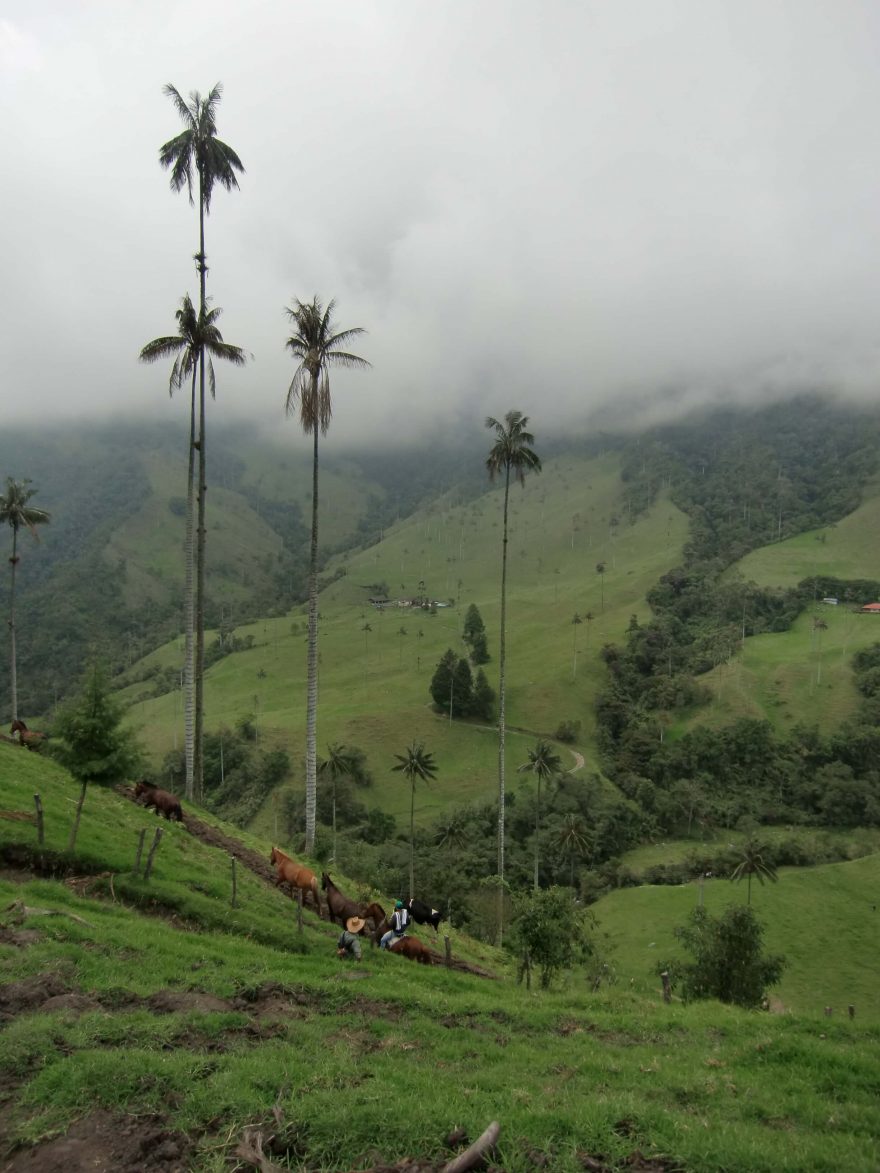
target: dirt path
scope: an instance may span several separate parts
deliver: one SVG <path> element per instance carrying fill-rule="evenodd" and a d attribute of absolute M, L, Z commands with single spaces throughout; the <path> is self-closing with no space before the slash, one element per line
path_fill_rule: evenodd
<path fill-rule="evenodd" d="M 585 766 L 585 759 L 583 755 L 574 750 L 569 750 L 575 760 L 575 765 L 567 772 L 571 774 L 581 769 Z"/>
<path fill-rule="evenodd" d="M 183 825 L 191 835 L 207 845 L 223 851 L 228 855 L 232 855 L 246 867 L 274 888 L 276 873 L 273 865 L 265 858 L 233 837 L 204 822 L 191 813 L 184 812 Z M 484 978 L 493 979 L 497 976 L 475 965 L 453 958 L 450 968 Z M 117 787 L 118 793 L 137 804 L 137 799 L 133 787 Z M 429 948 L 432 965 L 446 965 L 445 957 Z M 287 890 L 286 883 L 283 890 Z"/>

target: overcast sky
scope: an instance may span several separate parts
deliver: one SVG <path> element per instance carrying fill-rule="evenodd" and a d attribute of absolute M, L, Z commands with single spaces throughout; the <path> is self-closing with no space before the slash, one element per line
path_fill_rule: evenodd
<path fill-rule="evenodd" d="M 403 437 L 465 417 L 522 408 L 540 433 L 633 395 L 645 403 L 637 422 L 648 422 L 662 393 L 687 403 L 822 387 L 876 397 L 880 370 L 880 7 L 875 0 L 469 0 L 340 0 L 195 3 L 191 0 L 7 0 L 0 15 L 0 96 L 4 139 L 0 355 L 5 419 L 103 415 L 116 410 L 185 418 L 186 402 L 168 403 L 165 368 L 137 366 L 143 342 L 174 330 L 174 311 L 186 290 L 196 299 L 197 214 L 158 166 L 158 147 L 181 128 L 161 85 L 171 81 L 183 93 L 224 83 L 217 129 L 246 165 L 239 192 L 216 191 L 207 228 L 209 291 L 223 311 L 223 335 L 255 355 L 247 370 L 219 372 L 217 420 L 238 412 L 277 428 L 293 367 L 283 347 L 291 298 L 336 297 L 340 324 L 368 329 L 358 348 L 374 370 L 335 375 L 333 436 L 340 445 L 377 433 Z"/>

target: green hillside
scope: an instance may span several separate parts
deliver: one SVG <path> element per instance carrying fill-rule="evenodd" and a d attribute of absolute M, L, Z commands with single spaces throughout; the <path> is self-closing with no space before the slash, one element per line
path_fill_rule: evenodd
<path fill-rule="evenodd" d="M 731 571 L 763 586 L 783 588 L 793 586 L 807 577 L 827 575 L 845 579 L 880 579 L 880 491 L 875 483 L 867 489 L 863 504 L 836 524 L 805 532 L 750 552 Z"/>
<path fill-rule="evenodd" d="M 829 733 L 856 713 L 860 698 L 852 680 L 851 659 L 853 653 L 880 640 L 880 629 L 875 616 L 859 614 L 855 605 L 827 605 L 818 600 L 787 631 L 757 635 L 731 645 L 729 658 L 700 679 L 712 692 L 713 702 L 690 719 L 689 724 L 721 725 L 742 716 L 766 719 L 782 732 L 799 723 L 814 725 Z M 811 576 L 827 576 L 842 579 L 876 579 L 880 574 L 880 494 L 874 485 L 863 504 L 836 524 L 754 550 L 731 567 L 724 578 L 756 582 L 761 587 L 786 589 Z"/>
<path fill-rule="evenodd" d="M 461 653 L 460 629 L 465 608 L 476 602 L 486 623 L 492 660 L 485 669 L 496 687 L 501 491 L 493 490 L 465 505 L 443 500 L 390 527 L 377 544 L 331 561 L 327 571 L 345 570 L 321 595 L 319 746 L 338 740 L 364 748 L 376 778 L 372 800 L 395 816 L 408 812 L 408 792 L 390 772 L 394 754 L 413 738 L 426 741 L 441 768 L 437 783 L 419 795 L 418 814 L 424 821 L 451 804 L 495 793 L 497 742 L 492 732 L 465 722 L 451 722 L 431 710 L 428 685 L 439 658 L 449 646 Z M 632 615 L 646 617 L 645 590 L 678 558 L 686 532 L 686 518 L 662 497 L 631 525 L 623 519 L 618 459 L 559 458 L 548 461 L 543 473 L 512 493 L 508 609 L 508 681 L 509 763 L 515 770 L 536 733 L 552 735 L 562 719 L 583 721 L 580 749 L 595 767 L 593 699 L 605 673 L 597 652 L 606 641 L 622 637 Z M 237 635 L 253 635 L 256 647 L 224 658 L 207 673 L 205 693 L 208 727 L 231 724 L 244 713 L 256 713 L 262 736 L 289 749 L 299 769 L 305 726 L 305 612 L 239 627 Z M 135 704 L 129 714 L 157 760 L 181 738 L 181 700 L 177 692 Z M 410 607 L 373 610 L 367 600 L 386 585 L 391 599 L 413 599 L 422 581 L 427 596 L 446 604 L 433 613 Z M 180 649 L 168 644 L 145 663 L 179 664 Z M 575 629 L 574 613 L 595 615 Z M 605 562 L 604 584 L 595 567 Z"/>
<path fill-rule="evenodd" d="M 817 1017 L 830 1005 L 839 1016 L 845 1014 L 847 1005 L 855 1005 L 859 1016 L 874 1021 L 880 1020 L 880 999 L 876 979 L 880 917 L 876 895 L 880 877 L 880 853 L 860 859 L 816 868 L 780 869 L 778 884 L 752 885 L 752 905 L 766 926 L 765 945 L 770 952 L 785 954 L 789 964 L 773 996 L 789 1011 Z M 610 934 L 620 980 L 632 981 L 636 989 L 648 991 L 656 987 L 656 963 L 681 953 L 672 930 L 683 923 L 699 898 L 698 883 L 676 887 L 645 885 L 612 893 L 597 902 L 594 911 L 601 926 Z M 746 887 L 719 878 L 704 882 L 704 907 L 716 915 L 729 903 L 746 901 Z"/>
<path fill-rule="evenodd" d="M 862 1173 L 877 1167 L 876 1007 L 863 1006 L 853 965 L 838 946 L 846 941 L 855 962 L 862 954 L 860 884 L 877 883 L 875 870 L 829 869 L 795 902 L 792 876 L 783 876 L 772 911 L 793 948 L 787 996 L 812 989 L 808 1013 L 779 1016 L 743 1012 L 716 1004 L 665 1006 L 648 980 L 631 988 L 625 974 L 645 972 L 644 931 L 625 933 L 622 893 L 599 907 L 619 945 L 620 984 L 595 992 L 577 970 L 549 992 L 517 986 L 499 954 L 452 933 L 453 954 L 497 975 L 494 980 L 437 965 L 425 968 L 367 949 L 361 964 L 348 968 L 334 956 L 335 929 L 306 912 L 300 935 L 289 899 L 242 866 L 239 870 L 238 908 L 230 908 L 229 855 L 167 823 L 149 883 L 130 874 L 137 832 L 156 828 L 154 816 L 113 791 L 89 790 L 75 858 L 62 854 L 77 788 L 58 768 L 15 747 L 0 744 L 0 863 L 0 1091 L 5 1169 L 75 1166 L 153 1168 L 159 1163 L 210 1173 L 229 1167 L 248 1128 L 259 1130 L 276 1166 L 306 1171 L 360 1169 L 412 1157 L 448 1160 L 443 1138 L 456 1125 L 475 1138 L 493 1118 L 502 1126 L 495 1164 L 513 1173 L 541 1167 L 573 1173 L 584 1168 L 778 1173 L 843 1167 Z M 37 791 L 46 811 L 46 848 L 37 851 L 34 826 L 10 815 L 30 810 Z M 815 1004 L 833 996 L 857 1002 L 857 1019 L 825 1019 Z M 655 955 L 669 914 L 656 902 L 649 913 Z M 224 830 L 265 855 L 269 843 Z M 663 897 L 693 899 L 693 890 L 666 890 Z M 59 878 L 34 878 L 29 866 L 59 873 Z M 817 974 L 817 951 L 825 974 L 837 969 L 834 985 Z"/>

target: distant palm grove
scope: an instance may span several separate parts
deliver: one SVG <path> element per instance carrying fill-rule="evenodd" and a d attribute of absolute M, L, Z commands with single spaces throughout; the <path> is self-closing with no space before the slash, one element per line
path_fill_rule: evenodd
<path fill-rule="evenodd" d="M 237 190 L 246 169 L 235 150 L 218 137 L 219 83 L 204 96 L 164 87 L 183 128 L 159 148 L 159 164 L 199 214 L 195 264 L 199 293 L 168 289 L 168 324 L 155 323 L 138 359 L 166 365 L 161 387 L 190 397 L 186 439 L 110 425 L 73 452 L 59 436 L 0 439 L 0 460 L 13 471 L 0 498 L 0 523 L 9 529 L 9 672 L 1 693 L 8 719 L 50 719 L 87 665 L 101 660 L 132 706 L 175 697 L 173 742 L 153 752 L 153 774 L 193 801 L 244 823 L 270 819 L 274 834 L 313 860 L 340 860 L 378 890 L 428 894 L 473 932 L 501 944 L 517 898 L 551 887 L 583 902 L 638 879 L 619 858 L 637 845 L 679 835 L 694 842 L 686 862 L 655 869 L 656 882 L 679 882 L 712 869 L 759 885 L 781 864 L 809 862 L 834 848 L 805 847 L 797 828 L 880 827 L 880 639 L 842 647 L 847 686 L 857 697 L 834 726 L 790 719 L 787 697 L 774 694 L 779 720 L 758 716 L 746 702 L 728 713 L 717 682 L 755 636 L 787 633 L 809 616 L 810 696 L 821 687 L 826 609 L 880 600 L 880 580 L 844 566 L 839 573 L 813 571 L 784 586 L 757 584 L 736 568 L 749 553 L 808 533 L 818 549 L 829 530 L 858 507 L 879 467 L 880 417 L 809 397 L 747 413 L 721 410 L 633 434 L 576 436 L 535 438 L 532 421 L 519 409 L 473 421 L 468 434 L 398 450 L 331 453 L 331 371 L 366 371 L 363 327 L 341 324 L 333 297 L 293 295 L 279 342 L 293 362 L 291 381 L 277 396 L 311 442 L 307 474 L 248 429 L 212 431 L 209 462 L 208 404 L 224 367 L 244 368 L 251 355 L 220 332 L 221 310 L 210 295 L 225 282 L 208 264 L 206 229 L 216 189 Z M 682 516 L 688 532 L 616 627 L 606 624 L 637 558 L 626 542 L 661 503 Z M 124 522 L 155 497 L 146 454 L 180 479 L 146 534 L 170 544 L 152 563 L 118 536 Z M 206 674 L 244 659 L 258 644 L 266 659 L 250 672 L 248 712 L 218 714 L 206 700 Z M 565 461 L 614 461 L 614 498 L 601 518 L 593 515 L 591 482 L 574 485 L 579 504 L 561 517 Z M 490 535 L 469 557 L 491 557 L 491 586 L 472 598 L 464 531 L 484 506 Z M 261 693 L 282 678 L 279 631 L 305 682 L 275 697 L 271 721 L 260 714 Z M 548 532 L 564 537 L 583 562 L 568 578 L 543 553 Z M 405 712 L 405 738 L 394 724 L 394 699 L 406 669 L 418 677 L 419 701 Z M 321 673 L 353 665 L 330 720 L 322 706 Z M 323 600 L 348 617 L 346 650 L 325 643 Z M 483 762 L 479 786 L 441 797 L 470 767 L 469 754 Z M 375 582 L 348 567 L 368 549 L 385 560 Z M 711 845 L 722 828 L 747 835 L 747 855 Z M 268 639 L 236 628 L 268 618 L 276 623 L 274 655 Z M 373 800 L 379 775 L 405 790 L 404 800 Z M 540 505 L 540 520 L 520 525 L 521 489 Z M 253 465 L 272 460 L 281 491 L 253 475 Z M 411 523 L 414 549 L 382 545 Z M 537 681 L 558 642 L 552 691 Z M 144 657 L 177 638 L 174 662 Z M 277 714 L 297 712 L 295 740 Z M 461 511 L 457 538 L 445 528 L 453 509 Z M 225 495 L 207 510 L 208 480 Z M 340 501 L 343 509 L 327 510 L 328 481 Z M 789 828 L 769 846 L 760 831 Z M 345 706 L 354 734 L 339 734 Z M 370 656 L 384 624 L 386 643 Z M 491 737 L 491 781 L 484 748 Z"/>

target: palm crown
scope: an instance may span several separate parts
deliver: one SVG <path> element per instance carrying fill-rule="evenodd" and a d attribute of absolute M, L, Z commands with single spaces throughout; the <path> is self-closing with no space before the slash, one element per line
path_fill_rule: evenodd
<path fill-rule="evenodd" d="M 511 473 L 523 485 L 527 471 L 541 471 L 541 461 L 530 445 L 534 444 L 534 436 L 527 430 L 528 418 L 516 409 L 505 414 L 503 422 L 491 417 L 486 418 L 486 427 L 495 429 L 496 439 L 487 459 L 486 465 L 491 481 L 503 472 Z"/>
<path fill-rule="evenodd" d="M 332 318 L 335 302 L 331 299 L 325 308 L 316 296 L 311 303 L 303 303 L 298 298 L 286 312 L 291 321 L 294 331 L 286 342 L 286 347 L 299 362 L 287 395 L 286 408 L 289 415 L 299 400 L 300 421 L 304 431 L 310 435 L 319 426 L 322 435 L 327 433 L 332 413 L 329 374 L 330 367 L 369 368 L 370 362 L 344 349 L 351 339 L 366 332 L 360 327 L 336 332 Z"/>
<path fill-rule="evenodd" d="M 144 346 L 139 356 L 141 361 L 149 363 L 173 356 L 174 361 L 169 382 L 169 394 L 180 388 L 184 380 L 196 371 L 203 350 L 208 355 L 207 370 L 212 398 L 216 389 L 212 357 L 227 361 L 236 366 L 243 366 L 246 361 L 246 354 L 240 347 L 224 342 L 216 322 L 222 312 L 219 307 L 207 308 L 198 315 L 187 293 L 175 314 L 178 324 L 178 334 L 155 339 Z"/>
<path fill-rule="evenodd" d="M 244 173 L 243 164 L 234 150 L 216 137 L 216 108 L 222 97 L 222 85 L 218 82 L 204 99 L 197 91 L 191 92 L 187 102 L 172 84 L 163 86 L 163 92 L 171 98 L 185 126 L 182 132 L 161 146 L 159 152 L 160 165 L 171 170 L 170 185 L 177 193 L 186 186 L 191 204 L 195 203 L 193 193 L 193 172 L 199 175 L 201 196 L 205 210 L 209 210 L 213 186 L 218 182 L 227 190 L 239 187 L 236 172 Z"/>
<path fill-rule="evenodd" d="M 35 526 L 47 523 L 52 519 L 47 511 L 27 504 L 37 491 L 34 487 L 30 489 L 31 481 L 27 478 L 21 481 L 17 481 L 11 477 L 6 478 L 6 493 L 0 493 L 0 524 L 8 524 L 16 534 L 22 528 L 27 528 L 37 540 L 38 536 Z"/>

